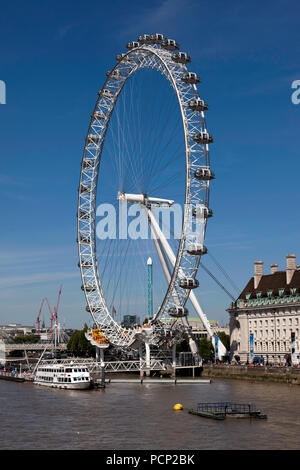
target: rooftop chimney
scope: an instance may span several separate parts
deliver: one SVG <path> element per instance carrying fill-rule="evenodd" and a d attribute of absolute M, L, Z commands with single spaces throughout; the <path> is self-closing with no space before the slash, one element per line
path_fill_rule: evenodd
<path fill-rule="evenodd" d="M 270 266 L 271 270 L 271 274 L 273 274 L 278 271 L 278 264 L 273 264 Z"/>
<path fill-rule="evenodd" d="M 291 254 L 287 254 L 289 255 L 286 255 L 286 280 L 287 284 L 290 284 L 291 280 L 296 269 L 296 255 Z"/>
<path fill-rule="evenodd" d="M 255 261 L 254 264 L 254 289 L 257 289 L 259 283 L 263 275 L 263 262 L 261 261 Z"/>

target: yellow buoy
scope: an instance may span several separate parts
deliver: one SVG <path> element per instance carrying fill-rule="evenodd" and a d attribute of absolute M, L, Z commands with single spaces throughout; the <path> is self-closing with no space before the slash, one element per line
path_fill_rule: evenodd
<path fill-rule="evenodd" d="M 175 404 L 173 408 L 173 409 L 177 411 L 178 410 L 183 410 L 183 408 L 182 404 Z"/>

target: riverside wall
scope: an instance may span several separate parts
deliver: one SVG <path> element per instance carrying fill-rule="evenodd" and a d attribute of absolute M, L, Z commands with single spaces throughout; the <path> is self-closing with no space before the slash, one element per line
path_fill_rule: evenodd
<path fill-rule="evenodd" d="M 286 367 L 256 366 L 258 367 L 243 366 L 225 365 L 220 366 L 216 365 L 208 365 L 204 364 L 201 377 L 206 378 L 221 378 L 241 380 L 282 383 L 300 385 L 300 368 Z"/>

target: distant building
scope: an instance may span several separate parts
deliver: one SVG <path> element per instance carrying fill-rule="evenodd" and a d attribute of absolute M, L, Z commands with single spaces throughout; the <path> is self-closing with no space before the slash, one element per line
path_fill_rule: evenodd
<path fill-rule="evenodd" d="M 197 339 L 205 338 L 209 339 L 208 333 L 203 324 L 200 318 L 192 318 L 188 317 L 188 321 L 190 325 L 192 328 L 192 332 L 193 336 Z M 213 333 L 214 334 L 218 332 L 223 332 L 228 335 L 229 335 L 229 326 L 224 327 L 220 327 L 218 321 L 214 320 L 209 320 L 210 325 Z"/>
<path fill-rule="evenodd" d="M 140 324 L 140 317 L 139 317 L 136 315 L 126 315 L 122 317 L 124 318 L 123 319 L 122 326 L 126 327 L 130 327 L 135 325 Z"/>
<path fill-rule="evenodd" d="M 10 323 L 12 324 L 4 325 L 0 325 L 0 335 L 7 336 L 14 336 L 21 335 L 32 334 L 36 333 L 36 327 L 34 326 L 25 326 L 21 324 L 17 323 Z"/>
<path fill-rule="evenodd" d="M 230 315 L 230 332 L 231 358 L 238 357 L 244 362 L 251 362 L 255 356 L 263 356 L 266 362 L 273 363 L 282 363 L 291 362 L 295 364 L 300 363 L 300 338 L 299 334 L 300 318 L 300 266 L 296 266 L 296 255 L 286 255 L 286 270 L 280 271 L 277 264 L 271 265 L 271 274 L 263 274 L 263 261 L 255 261 L 254 266 L 254 275 L 248 282 L 235 303 L 232 303 L 228 311 Z"/>

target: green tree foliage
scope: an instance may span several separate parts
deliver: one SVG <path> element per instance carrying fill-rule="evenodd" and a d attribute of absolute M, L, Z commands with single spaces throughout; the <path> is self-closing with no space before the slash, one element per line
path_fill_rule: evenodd
<path fill-rule="evenodd" d="M 230 349 L 230 336 L 228 335 L 224 332 L 217 332 L 218 335 L 221 341 L 225 347 L 228 352 Z"/>
<path fill-rule="evenodd" d="M 33 334 L 29 334 L 31 335 L 19 335 L 13 338 L 12 342 L 17 344 L 30 343 L 36 343 L 39 341 L 39 337 Z"/>
<path fill-rule="evenodd" d="M 177 353 L 184 352 L 190 352 L 189 341 L 187 336 L 182 342 L 176 345 L 176 351 Z"/>
<path fill-rule="evenodd" d="M 199 341 L 198 346 L 199 344 L 199 355 L 205 360 L 213 360 L 214 356 L 214 349 L 211 341 L 207 340 L 207 338 L 201 338 Z"/>
<path fill-rule="evenodd" d="M 72 335 L 67 345 L 67 347 L 68 351 L 69 351 L 76 356 L 81 357 L 88 357 L 95 356 L 95 347 L 91 345 L 91 343 L 86 339 L 85 335 L 86 329 L 82 329 L 84 330 L 76 330 Z"/>

